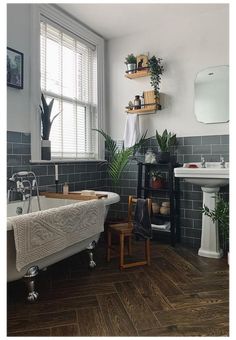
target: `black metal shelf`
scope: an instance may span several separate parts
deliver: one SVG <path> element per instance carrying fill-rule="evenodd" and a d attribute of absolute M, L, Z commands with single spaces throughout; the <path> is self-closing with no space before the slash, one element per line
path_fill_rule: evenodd
<path fill-rule="evenodd" d="M 157 188 L 159 189 L 154 188 L 147 186 L 149 187 L 142 187 L 139 189 L 143 190 L 147 190 L 153 192 L 169 192 L 170 190 L 169 186 L 167 189 L 167 187 L 161 188 Z"/>
<path fill-rule="evenodd" d="M 174 246 L 176 242 L 180 240 L 179 223 L 179 179 L 174 176 L 174 168 L 179 166 L 179 164 L 175 162 L 163 163 L 154 163 L 156 164 L 138 162 L 138 176 L 137 197 L 141 197 L 145 198 L 150 197 L 158 199 L 158 194 L 160 194 L 160 199 L 162 194 L 168 195 L 168 199 L 170 203 L 170 215 L 157 214 L 153 214 L 150 221 L 154 224 L 158 224 L 158 222 L 165 221 L 170 221 L 170 230 L 158 229 L 153 229 L 154 232 L 159 234 L 168 235 L 171 243 Z M 163 188 L 155 189 L 150 186 L 151 177 L 150 170 L 154 168 L 158 169 L 161 172 L 166 173 L 166 178 L 167 186 Z"/>

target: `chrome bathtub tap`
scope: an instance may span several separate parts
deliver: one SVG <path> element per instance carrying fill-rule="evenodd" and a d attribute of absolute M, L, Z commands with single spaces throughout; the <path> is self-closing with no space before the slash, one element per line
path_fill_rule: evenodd
<path fill-rule="evenodd" d="M 201 157 L 201 166 L 202 168 L 206 168 L 206 164 L 205 159 L 204 157 Z"/>
<path fill-rule="evenodd" d="M 224 157 L 221 157 L 220 160 L 220 166 L 221 168 L 225 168 L 225 162 Z"/>
<path fill-rule="evenodd" d="M 32 194 L 33 191 L 36 190 L 36 192 L 38 203 L 38 209 L 41 210 L 40 202 L 39 197 L 39 192 L 37 180 L 35 173 L 31 171 L 19 171 L 21 172 L 14 173 L 11 178 L 9 178 L 10 181 L 16 183 L 16 192 L 18 192 L 22 194 L 22 199 L 24 200 L 28 200 L 29 204 L 28 206 L 27 213 L 30 211 L 31 202 Z M 8 198 L 10 199 L 10 191 L 8 194 Z"/>

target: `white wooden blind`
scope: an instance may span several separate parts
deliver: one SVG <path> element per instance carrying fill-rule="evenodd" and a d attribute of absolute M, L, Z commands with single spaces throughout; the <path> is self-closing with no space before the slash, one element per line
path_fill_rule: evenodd
<path fill-rule="evenodd" d="M 54 120 L 50 134 L 52 157 L 59 159 L 95 159 L 97 155 L 97 150 L 96 135 L 92 129 L 97 127 L 97 55 L 95 46 L 83 40 L 72 33 L 64 30 L 62 27 L 50 22 L 46 18 L 41 20 L 41 33 L 40 37 L 41 55 L 41 89 L 45 96 L 48 102 L 54 97 L 54 104 L 51 118 L 60 111 L 60 115 Z"/>

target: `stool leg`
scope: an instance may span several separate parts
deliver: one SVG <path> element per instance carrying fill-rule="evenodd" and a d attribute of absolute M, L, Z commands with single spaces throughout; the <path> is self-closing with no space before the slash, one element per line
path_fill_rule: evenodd
<path fill-rule="evenodd" d="M 150 239 L 146 239 L 145 242 L 145 249 L 146 257 L 147 265 L 150 265 Z"/>
<path fill-rule="evenodd" d="M 131 255 L 132 253 L 131 237 L 132 236 L 128 236 L 128 254 Z"/>
<path fill-rule="evenodd" d="M 124 262 L 124 235 L 122 234 L 120 234 L 120 270 L 123 270 Z"/>
<path fill-rule="evenodd" d="M 111 258 L 111 231 L 108 230 L 107 237 L 107 243 L 108 241 L 107 248 L 107 262 L 110 262 Z"/>

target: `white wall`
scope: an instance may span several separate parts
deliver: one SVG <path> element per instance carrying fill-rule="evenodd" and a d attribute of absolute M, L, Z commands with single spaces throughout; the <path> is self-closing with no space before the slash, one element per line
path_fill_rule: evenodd
<path fill-rule="evenodd" d="M 141 128 L 144 132 L 147 128 L 150 136 L 154 135 L 156 128 L 160 133 L 166 128 L 180 136 L 187 136 L 228 134 L 229 123 L 213 124 L 205 124 L 197 122 L 193 112 L 194 92 L 194 80 L 198 71 L 209 66 L 224 65 L 229 64 L 229 53 L 228 10 L 227 5 L 224 9 L 216 10 L 203 14 L 195 20 L 182 16 L 180 19 L 177 15 L 175 20 L 163 20 L 159 26 L 158 20 L 153 28 L 154 22 L 150 31 L 146 31 L 138 35 L 132 35 L 109 40 L 107 44 L 108 75 L 107 94 L 108 110 L 107 130 L 114 139 L 122 139 L 126 118 L 125 107 L 131 99 L 133 101 L 135 94 L 142 94 L 143 90 L 151 89 L 148 77 L 131 80 L 124 77 L 126 66 L 124 62 L 125 57 L 131 52 L 137 55 L 148 51 L 150 56 L 155 55 L 162 58 L 165 70 L 161 81 L 161 91 L 164 95 L 162 102 L 163 109 L 155 114 L 140 116 Z M 142 25 L 142 18 L 137 18 L 137 25 Z"/>
<path fill-rule="evenodd" d="M 29 82 L 30 76 L 30 10 L 30 4 L 7 4 L 7 46 L 17 50 L 24 54 L 24 88 L 21 90 L 9 87 L 7 89 L 7 129 L 11 131 L 15 131 L 30 132 L 30 86 Z"/>
<path fill-rule="evenodd" d="M 204 124 L 196 121 L 193 111 L 193 101 L 194 79 L 198 71 L 209 66 L 229 64 L 228 57 L 228 8 L 224 10 L 219 10 L 204 14 L 195 21 L 188 19 L 184 20 L 177 17 L 173 20 L 163 20 L 160 26 L 152 22 L 152 29 L 138 35 L 128 35 L 122 38 L 109 40 L 107 44 L 107 72 L 106 76 L 107 82 L 107 130 L 115 139 L 122 139 L 126 116 L 124 109 L 129 100 L 133 100 L 135 95 L 150 89 L 149 78 L 141 78 L 134 80 L 124 78 L 125 65 L 124 60 L 128 53 L 140 54 L 144 52 L 148 52 L 164 59 L 165 71 L 162 78 L 161 91 L 165 95 L 162 103 L 163 109 L 155 114 L 147 115 L 140 117 L 142 131 L 148 129 L 149 135 L 153 135 L 156 129 L 161 131 L 166 128 L 177 133 L 178 136 L 228 134 L 228 124 Z M 24 53 L 24 90 L 19 90 L 7 87 L 7 130 L 30 132 L 30 4 L 7 4 L 7 42 L 8 46 Z M 137 20 L 137 25 L 142 25 L 141 21 Z"/>

